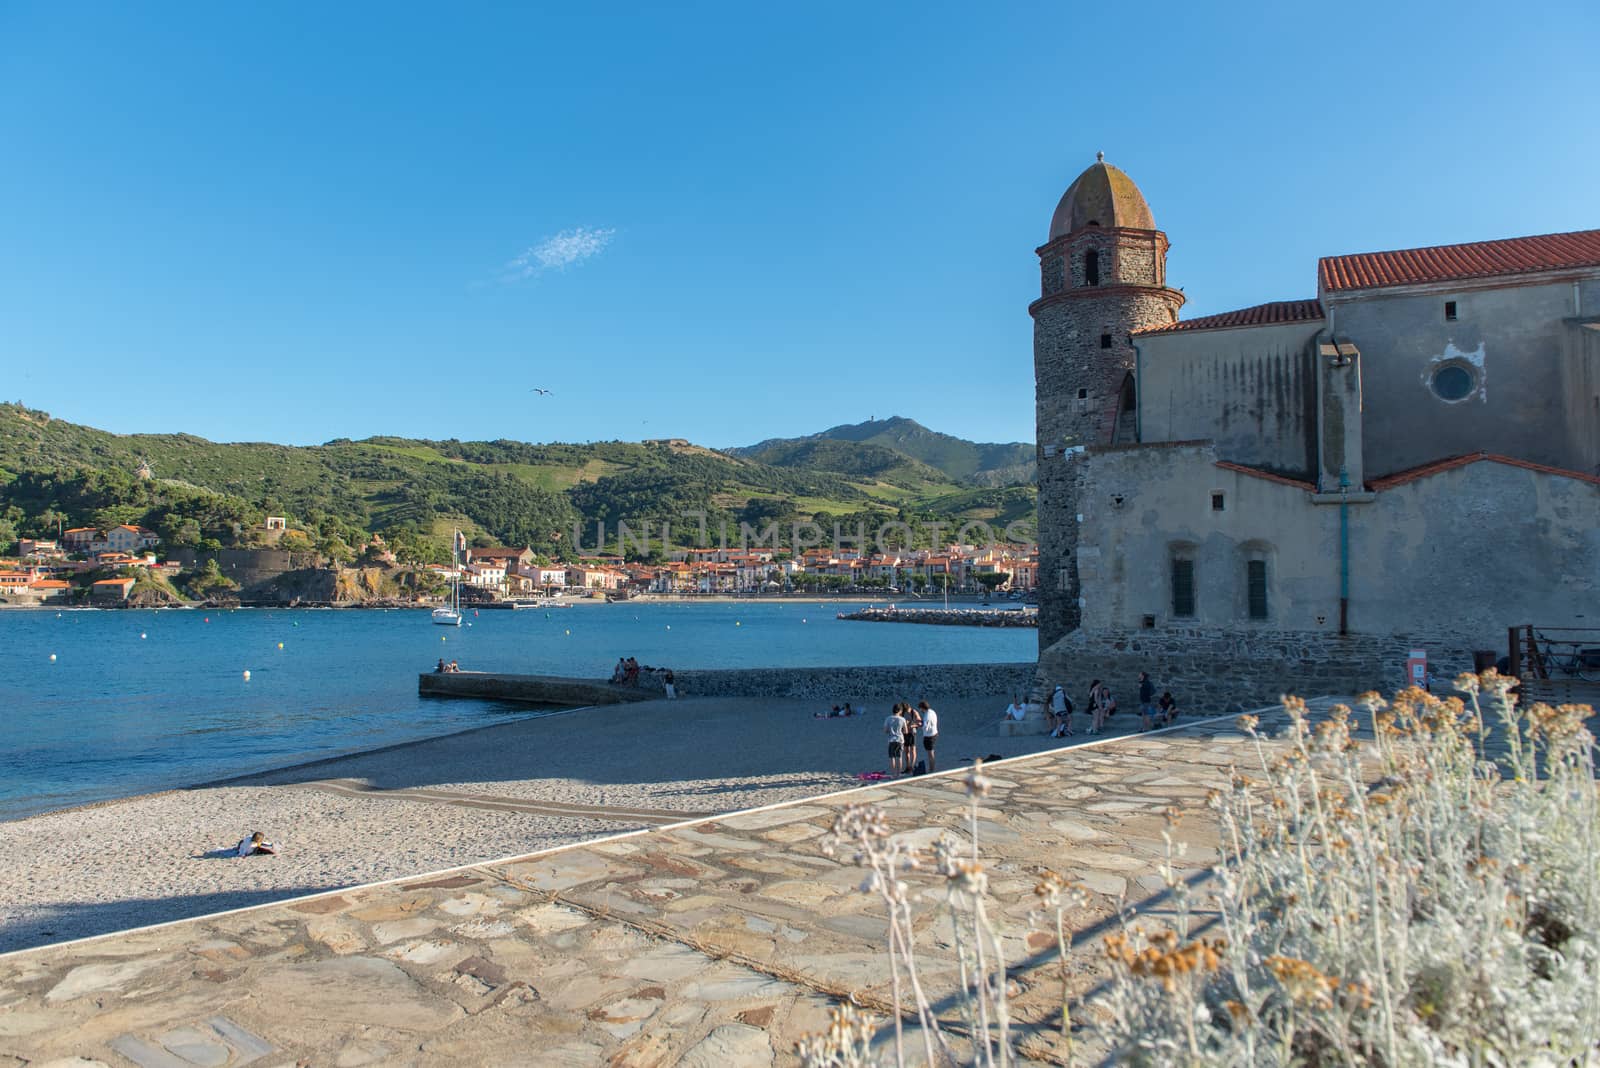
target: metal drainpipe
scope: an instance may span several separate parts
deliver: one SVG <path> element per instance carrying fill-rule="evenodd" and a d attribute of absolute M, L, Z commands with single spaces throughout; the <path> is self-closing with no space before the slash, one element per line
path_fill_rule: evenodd
<path fill-rule="evenodd" d="M 1348 633 L 1349 568 L 1349 527 L 1348 494 L 1350 485 L 1347 467 L 1342 464 L 1339 475 L 1339 483 L 1341 496 L 1340 509 L 1340 576 L 1339 635 L 1345 637 Z"/>

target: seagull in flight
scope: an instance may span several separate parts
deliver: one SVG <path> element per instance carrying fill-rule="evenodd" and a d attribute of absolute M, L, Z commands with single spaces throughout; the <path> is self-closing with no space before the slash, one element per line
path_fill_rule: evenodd
<path fill-rule="evenodd" d="M 535 387 L 530 390 L 530 391 L 543 396 L 548 396 L 553 395 L 553 391 L 541 388 Z"/>

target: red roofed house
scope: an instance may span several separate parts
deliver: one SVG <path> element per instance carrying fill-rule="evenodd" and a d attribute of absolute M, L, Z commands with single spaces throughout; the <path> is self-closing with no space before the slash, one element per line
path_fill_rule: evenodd
<path fill-rule="evenodd" d="M 1183 319 L 1180 308 L 1205 294 L 1170 289 L 1165 271 L 1167 241 L 1137 185 L 1102 159 L 1080 175 L 1060 201 L 1040 255 L 1042 291 L 1034 303 L 1039 475 L 1041 672 L 1080 689 L 1094 676 L 1124 681 L 1147 669 L 1187 706 L 1266 703 L 1288 688 L 1324 694 L 1396 687 L 1412 647 L 1427 651 L 1439 679 L 1472 667 L 1474 650 L 1506 652 L 1508 627 L 1595 628 L 1585 642 L 1600 644 L 1600 229 L 1326 257 L 1317 265 L 1315 294 Z"/>
<path fill-rule="evenodd" d="M 96 602 L 105 602 L 120 603 L 127 600 L 135 584 L 135 579 L 131 577 L 117 577 L 95 581 L 91 588 L 91 599 Z"/>
<path fill-rule="evenodd" d="M 70 553 L 76 553 L 87 552 L 98 543 L 104 547 L 104 538 L 101 531 L 94 527 L 79 527 L 67 529 L 61 536 L 61 544 L 64 550 Z"/>
<path fill-rule="evenodd" d="M 154 531 L 132 525 L 125 524 L 109 529 L 104 537 L 108 548 L 113 551 L 131 554 L 142 549 L 154 547 L 159 541 L 159 537 Z"/>

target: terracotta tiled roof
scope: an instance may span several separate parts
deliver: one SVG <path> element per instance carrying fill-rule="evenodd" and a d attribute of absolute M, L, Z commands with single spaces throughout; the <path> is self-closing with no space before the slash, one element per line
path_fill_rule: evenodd
<path fill-rule="evenodd" d="M 1315 492 L 1316 487 L 1312 483 L 1287 477 L 1263 470 L 1226 461 L 1216 461 L 1215 466 L 1219 468 L 1307 491 Z"/>
<path fill-rule="evenodd" d="M 1271 302 L 1233 311 L 1181 321 L 1166 325 L 1144 328 L 1133 332 L 1140 336 L 1188 331 L 1224 329 L 1322 320 L 1325 314 L 1318 300 L 1295 300 Z"/>
<path fill-rule="evenodd" d="M 1600 267 L 1600 229 L 1414 249 L 1325 257 L 1319 261 L 1319 285 L 1322 292 L 1380 287 L 1538 272 L 1581 267 Z"/>
<path fill-rule="evenodd" d="M 1401 471 L 1379 478 L 1367 480 L 1368 489 L 1383 490 L 1446 471 L 1483 461 L 1493 462 L 1543 473 L 1561 476 L 1600 485 L 1600 476 L 1592 475 L 1496 454 L 1481 452 L 1444 459 Z"/>

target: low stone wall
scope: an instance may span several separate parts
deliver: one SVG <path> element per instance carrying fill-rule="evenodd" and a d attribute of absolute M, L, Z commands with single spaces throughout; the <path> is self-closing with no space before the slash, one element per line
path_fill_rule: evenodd
<path fill-rule="evenodd" d="M 675 670 L 676 688 L 681 696 L 746 696 L 813 700 L 830 704 L 846 701 L 854 703 L 875 699 L 899 699 L 991 697 L 999 700 L 1028 689 L 1034 681 L 1034 663 L 993 664 L 740 669 L 724 670 Z M 640 688 L 662 692 L 660 676 L 641 676 Z"/>
<path fill-rule="evenodd" d="M 1356 694 L 1373 689 L 1388 695 L 1407 685 L 1404 665 L 1411 649 L 1425 650 L 1437 692 L 1444 692 L 1457 675 L 1473 668 L 1472 651 L 1455 639 L 1410 635 L 1385 637 L 1273 631 L 1246 633 L 1209 628 L 1171 626 L 1153 630 L 1096 634 L 1074 631 L 1041 654 L 1036 685 L 1041 692 L 1061 683 L 1081 712 L 1085 710 L 1088 687 L 1096 677 L 1107 682 L 1122 712 L 1137 711 L 1137 676 L 1147 670 L 1159 694 L 1170 689 L 1184 714 L 1215 714 L 1274 703 L 1285 693 L 1306 697 Z"/>
<path fill-rule="evenodd" d="M 1015 610 L 949 609 L 920 609 L 868 608 L 840 615 L 841 620 L 997 627 L 1021 627 L 1038 628 L 1038 613 Z"/>
<path fill-rule="evenodd" d="M 430 672 L 419 675 L 419 695 L 470 698 L 532 704 L 555 707 L 575 707 L 646 700 L 659 695 L 645 690 L 610 685 L 606 681 L 544 676 L 473 672 Z"/>

